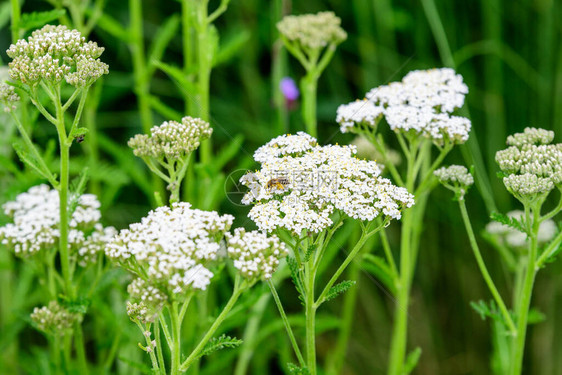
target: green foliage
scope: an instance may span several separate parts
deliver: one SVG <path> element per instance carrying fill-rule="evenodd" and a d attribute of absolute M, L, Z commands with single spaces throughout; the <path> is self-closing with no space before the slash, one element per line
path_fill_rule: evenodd
<path fill-rule="evenodd" d="M 493 319 L 495 321 L 505 324 L 504 320 L 498 307 L 494 301 L 492 300 L 488 303 L 482 300 L 477 301 L 479 302 L 473 302 L 475 301 L 470 302 L 470 306 L 479 314 L 482 320 L 489 318 Z"/>
<path fill-rule="evenodd" d="M 422 353 L 422 348 L 418 347 L 415 349 L 407 355 L 404 365 L 404 368 L 403 375 L 409 375 L 416 367 L 418 363 Z"/>
<path fill-rule="evenodd" d="M 325 301 L 329 301 L 344 293 L 350 288 L 356 284 L 356 281 L 352 280 L 345 280 L 331 287 L 326 295 L 325 300 Z"/>
<path fill-rule="evenodd" d="M 227 348 L 234 348 L 239 346 L 244 342 L 234 337 L 228 336 L 224 334 L 216 338 L 212 338 L 206 345 L 198 357 L 198 358 L 209 355 L 217 351 Z"/>
<path fill-rule="evenodd" d="M 507 215 L 496 212 L 492 212 L 490 215 L 491 219 L 523 233 L 527 232 L 525 225 L 523 221 L 525 219 L 521 218 L 520 220 L 516 218 L 510 217 L 507 216 Z"/>
<path fill-rule="evenodd" d="M 371 254 L 365 254 L 363 257 L 362 267 L 367 271 L 377 277 L 377 280 L 381 281 L 388 290 L 394 294 L 396 293 L 395 276 L 392 271 L 385 259 L 379 256 Z"/>
<path fill-rule="evenodd" d="M 287 365 L 288 371 L 289 369 L 289 374 L 294 375 L 310 375 L 310 374 L 309 370 L 305 367 L 300 367 L 292 363 L 288 363 Z"/>
<path fill-rule="evenodd" d="M 305 294 L 302 280 L 300 274 L 299 266 L 295 258 L 289 256 L 285 259 L 287 259 L 287 264 L 288 264 L 292 281 L 298 293 L 299 300 L 304 304 Z"/>
<path fill-rule="evenodd" d="M 25 31 L 34 29 L 39 28 L 51 22 L 59 19 L 66 15 L 66 10 L 62 9 L 56 9 L 48 11 L 40 12 L 22 13 L 19 25 L 20 29 L 25 30 Z"/>

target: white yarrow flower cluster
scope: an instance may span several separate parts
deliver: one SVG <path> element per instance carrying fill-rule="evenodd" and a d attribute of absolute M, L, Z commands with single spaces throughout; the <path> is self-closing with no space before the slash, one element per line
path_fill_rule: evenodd
<path fill-rule="evenodd" d="M 342 132 L 361 132 L 363 126 L 368 125 L 374 127 L 376 123 L 365 121 L 359 113 L 365 111 L 372 114 L 383 113 L 387 122 L 393 131 L 416 135 L 421 135 L 440 145 L 449 142 L 456 144 L 464 143 L 468 138 L 471 127 L 470 120 L 457 116 L 452 116 L 451 112 L 463 106 L 465 96 L 468 92 L 468 88 L 463 82 L 462 77 L 453 70 L 448 68 L 414 71 L 407 74 L 401 82 L 395 82 L 372 89 L 365 97 L 371 104 L 365 109 L 354 104 L 357 114 L 349 113 L 346 117 L 338 116 L 337 121 L 340 125 Z M 338 111 L 351 111 L 353 103 L 341 106 Z"/>
<path fill-rule="evenodd" d="M 160 301 L 162 295 L 171 300 L 184 295 L 190 290 L 205 290 L 209 284 L 213 274 L 209 268 L 216 259 L 220 248 L 220 242 L 232 224 L 233 216 L 192 209 L 190 203 L 174 203 L 172 207 L 160 207 L 152 211 L 138 223 L 131 224 L 129 228 L 122 230 L 106 248 L 106 255 L 119 263 L 143 281 L 135 281 L 135 296 L 140 296 L 143 303 L 150 295 Z"/>
<path fill-rule="evenodd" d="M 562 144 L 550 144 L 554 137 L 554 133 L 543 129 L 531 128 L 526 128 L 523 133 L 518 133 L 508 137 L 507 141 L 509 148 L 496 152 L 496 160 L 500 168 L 506 175 L 503 180 L 506 187 L 510 192 L 520 199 L 524 197 L 531 198 L 539 195 L 546 194 L 556 187 L 562 188 Z"/>
<path fill-rule="evenodd" d="M 0 238 L 2 243 L 14 251 L 16 255 L 23 257 L 31 256 L 40 252 L 57 249 L 59 238 L 59 224 L 60 220 L 59 211 L 59 197 L 58 192 L 46 185 L 38 185 L 17 196 L 15 200 L 4 204 L 3 209 L 5 214 L 13 221 L 0 228 Z M 69 245 L 72 255 L 76 257 L 80 265 L 84 266 L 89 263 L 95 262 L 97 255 L 102 251 L 106 243 L 117 233 L 113 227 L 103 227 L 99 222 L 101 218 L 99 202 L 95 196 L 90 194 L 84 194 L 77 199 L 76 206 L 69 221 Z"/>
<path fill-rule="evenodd" d="M 242 176 L 241 183 L 251 189 L 241 201 L 245 204 L 254 204 L 248 215 L 261 230 L 271 232 L 281 227 L 299 234 L 304 230 L 315 233 L 322 231 L 333 224 L 331 216 L 336 211 L 358 220 L 370 221 L 382 215 L 386 218 L 400 219 L 402 208 L 413 206 L 413 196 L 405 189 L 394 186 L 388 179 L 380 177 L 381 170 L 374 161 L 360 160 L 355 157 L 356 150 L 354 146 L 341 146 L 335 145 L 319 146 L 314 138 L 303 132 L 296 135 L 282 136 L 274 139 L 256 151 L 254 158 L 261 163 L 261 170 Z"/>
<path fill-rule="evenodd" d="M 357 126 L 362 126 L 375 128 L 377 124 L 384 112 L 384 108 L 376 105 L 365 99 L 363 100 L 357 100 L 348 104 L 339 106 L 337 110 L 336 120 L 340 125 L 340 130 L 344 133 L 348 132 L 348 129 Z"/>
<path fill-rule="evenodd" d="M 527 244 L 527 234 L 517 230 L 505 224 L 500 223 L 496 221 L 492 221 L 486 225 L 486 231 L 490 234 L 498 237 L 501 242 L 506 244 L 511 247 L 516 248 L 524 248 Z M 537 239 L 538 243 L 546 243 L 553 239 L 557 232 L 557 227 L 555 221 L 548 219 L 540 223 Z M 507 212 L 507 216 L 524 222 L 525 215 L 524 211 L 518 210 Z"/>
<path fill-rule="evenodd" d="M 236 228 L 234 234 L 226 233 L 228 255 L 233 261 L 234 267 L 238 269 L 243 277 L 251 281 L 262 279 L 270 279 L 277 268 L 279 264 L 279 260 L 288 253 L 284 243 L 280 241 L 278 237 L 274 235 L 269 236 L 262 232 L 256 231 L 246 232 L 244 228 Z"/>
<path fill-rule="evenodd" d="M 108 74 L 108 65 L 98 60 L 105 48 L 100 47 L 94 42 L 87 42 L 79 31 L 69 29 L 65 26 L 46 25 L 42 28 L 33 32 L 27 40 L 19 40 L 7 50 L 8 56 L 14 60 L 9 63 L 11 78 L 19 81 L 30 86 L 36 86 L 42 80 L 57 84 L 65 80 L 68 84 L 78 87 L 85 87 L 90 85 L 104 74 Z"/>

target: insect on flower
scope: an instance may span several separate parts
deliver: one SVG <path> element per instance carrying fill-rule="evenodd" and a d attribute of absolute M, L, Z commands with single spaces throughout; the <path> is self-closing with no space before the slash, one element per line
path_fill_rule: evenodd
<path fill-rule="evenodd" d="M 268 181 L 266 187 L 269 190 L 282 190 L 289 185 L 289 180 L 285 177 L 280 177 L 278 178 L 274 178 Z"/>

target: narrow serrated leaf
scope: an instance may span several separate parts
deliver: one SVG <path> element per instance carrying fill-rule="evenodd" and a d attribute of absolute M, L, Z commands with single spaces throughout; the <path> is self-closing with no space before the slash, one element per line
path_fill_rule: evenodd
<path fill-rule="evenodd" d="M 327 294 L 326 293 L 325 301 L 329 301 L 344 293 L 350 288 L 356 284 L 356 281 L 350 280 L 345 280 L 331 287 Z"/>
<path fill-rule="evenodd" d="M 234 337 L 228 336 L 224 334 L 216 338 L 212 338 L 206 345 L 198 357 L 199 358 L 209 355 L 219 350 L 227 348 L 234 348 L 241 345 L 243 341 Z"/>
<path fill-rule="evenodd" d="M 496 212 L 492 212 L 490 215 L 491 219 L 523 233 L 527 233 L 526 232 L 525 226 L 523 221 L 524 219 L 522 217 L 519 219 L 512 217 Z"/>
<path fill-rule="evenodd" d="M 287 261 L 289 268 L 292 280 L 299 295 L 300 296 L 298 296 L 301 301 L 301 303 L 304 303 L 304 290 L 300 276 L 298 265 L 296 260 L 293 258 L 289 256 L 288 258 L 287 256 Z"/>

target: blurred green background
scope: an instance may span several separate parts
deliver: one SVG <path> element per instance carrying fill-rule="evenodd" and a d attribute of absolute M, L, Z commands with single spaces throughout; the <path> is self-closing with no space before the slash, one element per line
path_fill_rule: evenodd
<path fill-rule="evenodd" d="M 285 75 L 298 79 L 304 73 L 299 65 L 280 51 L 275 24 L 281 15 L 333 10 L 340 18 L 348 36 L 319 82 L 318 105 L 320 143 L 350 143 L 354 137 L 341 134 L 334 120 L 338 105 L 360 98 L 371 88 L 400 79 L 410 70 L 452 65 L 462 75 L 470 90 L 466 103 L 473 124 L 471 149 L 479 147 L 498 210 L 504 213 L 519 206 L 506 193 L 501 182 L 496 176 L 495 152 L 503 147 L 507 135 L 531 126 L 555 130 L 558 141 L 562 140 L 562 0 L 391 1 L 387 0 L 294 1 L 232 0 L 228 10 L 216 23 L 222 44 L 231 48 L 213 71 L 211 82 L 211 107 L 214 147 L 217 152 L 231 144 L 236 136 L 243 135 L 243 142 L 236 155 L 223 169 L 224 176 L 239 168 L 253 168 L 251 156 L 255 149 L 276 135 L 303 130 L 299 109 L 286 110 L 279 102 L 278 78 Z M 409 323 L 409 346 L 422 346 L 423 354 L 415 374 L 489 374 L 491 348 L 489 322 L 483 321 L 469 306 L 470 301 L 491 299 L 474 261 L 457 208 L 446 191 L 439 187 L 430 198 L 424 228 Z M 149 176 L 125 145 L 126 141 L 141 130 L 133 84 L 131 56 L 126 44 L 99 27 L 94 29 L 91 38 L 107 49 L 101 59 L 110 65 L 110 73 L 104 80 L 96 122 L 100 134 L 100 164 L 91 177 L 102 197 L 102 207 L 107 223 L 121 228 L 145 215 L 151 204 L 136 181 Z M 357 303 L 345 369 L 345 374 L 378 374 L 385 372 L 394 300 L 371 275 L 361 272 Z M 533 304 L 546 314 L 547 320 L 530 328 L 525 364 L 535 374 L 562 374 L 562 276 L 562 266 L 559 261 L 538 276 Z M 1 137 L 0 189 L 3 202 L 39 181 L 32 175 L 13 170 L 5 160 L 14 158 L 10 150 L 10 134 Z M 180 11 L 179 3 L 172 0 L 143 0 L 146 44 L 150 42 L 161 25 L 170 15 Z M 151 85 L 151 94 L 182 114 L 183 105 L 176 86 L 164 73 L 157 71 Z M 489 219 L 489 210 L 477 189 L 472 189 L 467 198 L 475 230 L 482 230 Z M 507 272 L 502 266 L 496 253 L 482 241 L 485 259 L 503 294 L 509 295 Z M 0 3 L 0 59 L 7 65 L 6 49 L 10 46 L 9 2 Z M 126 26 L 129 18 L 126 1 L 108 0 L 104 12 Z M 171 64 L 181 65 L 181 36 L 178 32 L 162 59 Z M 242 225 L 248 209 L 231 204 L 223 195 L 219 210 L 237 214 Z M 334 345 L 334 335 L 328 332 L 317 341 L 320 358 Z M 50 3 L 41 1 L 25 1 L 23 11 L 52 10 Z M 45 126 L 35 129 L 37 143 L 46 144 L 54 131 Z M 465 163 L 460 149 L 454 151 L 445 163 Z M 75 173 L 83 167 L 82 150 L 76 149 Z M 159 124 L 164 118 L 155 112 L 154 123 Z M 334 303 L 327 307 L 338 311 L 342 304 Z M 0 123 L 7 123 L 8 117 L 0 114 Z M 12 271 L 4 268 L 0 272 L 5 275 Z M 293 293 L 289 287 L 280 293 Z"/>

